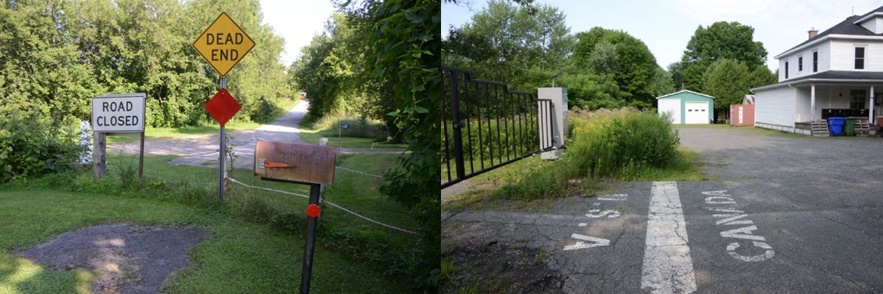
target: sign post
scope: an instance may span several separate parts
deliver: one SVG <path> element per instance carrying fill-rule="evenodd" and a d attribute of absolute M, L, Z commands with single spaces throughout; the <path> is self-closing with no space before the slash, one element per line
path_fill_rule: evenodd
<path fill-rule="evenodd" d="M 143 177 L 144 138 L 146 103 L 146 93 L 133 93 L 131 94 L 110 94 L 92 98 L 92 121 L 94 146 L 93 147 L 93 164 L 94 180 L 98 180 L 106 174 L 106 135 L 110 134 L 131 133 L 140 133 L 140 141 L 139 178 Z"/>
<path fill-rule="evenodd" d="M 318 205 L 321 186 L 333 183 L 337 151 L 337 147 L 302 144 L 262 141 L 258 140 L 255 149 L 254 175 L 259 176 L 264 180 L 282 181 L 310 185 L 309 205 L 306 210 L 308 218 L 300 294 L 309 293 L 313 258 L 316 236 L 317 219 L 322 211 Z"/>
<path fill-rule="evenodd" d="M 219 134 L 219 199 L 223 201 L 226 174 L 225 170 L 226 156 L 226 146 L 225 123 L 242 108 L 226 90 L 226 75 L 255 45 L 254 41 L 223 11 L 216 19 L 197 39 L 192 45 L 220 75 L 220 90 L 205 106 L 208 111 L 220 123 Z"/>

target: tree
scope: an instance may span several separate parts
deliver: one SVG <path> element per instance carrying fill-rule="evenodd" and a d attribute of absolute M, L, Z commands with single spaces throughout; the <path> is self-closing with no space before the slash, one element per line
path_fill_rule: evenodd
<path fill-rule="evenodd" d="M 378 1 L 366 0 L 359 6 L 350 6 L 350 13 L 364 20 L 368 28 L 362 37 L 368 39 L 372 49 L 365 59 L 365 67 L 372 70 L 383 94 L 389 97 L 390 116 L 408 143 L 408 149 L 398 159 L 396 168 L 384 171 L 384 179 L 378 189 L 395 201 L 405 205 L 420 225 L 421 241 L 415 250 L 419 255 L 419 259 L 415 261 L 417 270 L 413 277 L 417 285 L 424 291 L 437 290 L 440 272 L 440 238 L 441 234 L 440 205 L 440 136 L 441 90 L 440 55 L 441 47 L 440 0 L 417 1 L 397 0 Z M 353 3 L 343 3 L 344 8 Z"/>
<path fill-rule="evenodd" d="M 751 71 L 748 86 L 751 88 L 753 88 L 773 84 L 778 81 L 778 74 L 774 73 L 764 66 L 760 66 Z"/>
<path fill-rule="evenodd" d="M 590 69 L 596 74 L 611 74 L 621 92 L 614 96 L 624 100 L 626 104 L 641 107 L 650 107 L 654 100 L 654 96 L 647 90 L 654 78 L 658 67 L 655 58 L 644 43 L 624 32 L 596 27 L 587 32 L 582 32 L 577 34 L 578 41 L 574 48 L 574 52 L 571 58 L 571 66 L 578 69 Z"/>
<path fill-rule="evenodd" d="M 708 27 L 699 26 L 691 38 L 681 60 L 680 77 L 688 90 L 700 91 L 704 86 L 704 74 L 712 63 L 720 59 L 727 59 L 744 64 L 750 71 L 765 64 L 767 52 L 762 43 L 753 41 L 754 28 L 735 22 L 720 22 L 715 23 Z"/>
<path fill-rule="evenodd" d="M 749 85 L 751 78 L 748 68 L 745 64 L 736 62 L 729 59 L 722 59 L 716 61 L 710 65 L 703 77 L 705 84 L 704 93 L 715 97 L 714 102 L 715 112 L 719 114 L 723 113 L 724 117 L 728 118 L 729 113 L 728 109 L 730 105 L 741 103 L 745 94 L 749 94 Z"/>
<path fill-rule="evenodd" d="M 471 69 L 482 79 L 506 82 L 513 89 L 527 89 L 548 83 L 552 75 L 565 66 L 575 40 L 569 33 L 569 29 L 565 24 L 565 16 L 559 9 L 545 5 L 519 5 L 507 1 L 491 0 L 485 9 L 473 15 L 471 21 L 458 28 L 451 28 L 449 36 L 443 43 L 443 58 L 446 64 Z"/>
<path fill-rule="evenodd" d="M 657 66 L 654 75 L 647 87 L 647 91 L 651 96 L 656 97 L 671 93 L 675 91 L 675 86 L 672 81 L 672 74 L 669 72 Z"/>

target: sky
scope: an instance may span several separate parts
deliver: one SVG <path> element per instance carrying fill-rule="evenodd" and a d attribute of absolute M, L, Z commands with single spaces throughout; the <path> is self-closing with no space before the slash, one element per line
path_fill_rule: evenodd
<path fill-rule="evenodd" d="M 768 52 L 767 65 L 773 71 L 778 69 L 778 61 L 774 57 L 806 40 L 810 29 L 814 28 L 822 32 L 853 15 L 862 15 L 883 5 L 877 1 L 865 0 L 649 0 L 617 0 L 613 1 L 599 0 L 560 0 L 556 1 L 535 0 L 535 4 L 543 4 L 559 8 L 566 16 L 566 23 L 572 33 L 587 31 L 596 26 L 624 31 L 644 42 L 653 54 L 660 66 L 667 69 L 669 64 L 679 61 L 691 37 L 699 26 L 707 27 L 718 21 L 735 21 L 754 28 L 754 40 L 762 42 Z M 450 26 L 459 27 L 470 21 L 472 16 L 486 7 L 487 0 L 467 0 L 467 4 L 442 3 L 442 34 L 445 39 Z"/>
<path fill-rule="evenodd" d="M 321 34 L 327 21 L 334 10 L 331 0 L 260 0 L 263 17 L 263 23 L 272 27 L 274 33 L 283 38 L 285 42 L 284 50 L 281 60 L 283 65 L 288 66 L 299 57 L 301 48 L 309 44 L 314 35 Z"/>

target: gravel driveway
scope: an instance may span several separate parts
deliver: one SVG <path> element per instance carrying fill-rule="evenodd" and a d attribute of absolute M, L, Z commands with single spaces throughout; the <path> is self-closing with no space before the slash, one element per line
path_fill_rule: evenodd
<path fill-rule="evenodd" d="M 682 145 L 699 153 L 704 169 L 711 176 L 727 181 L 756 180 L 766 182 L 780 183 L 787 182 L 795 191 L 795 198 L 803 190 L 811 190 L 813 194 L 823 191 L 835 195 L 853 194 L 862 195 L 876 195 L 883 194 L 879 189 L 883 187 L 883 139 L 875 137 L 799 137 L 779 135 L 767 135 L 757 130 L 742 128 L 721 129 L 717 128 L 683 128 L 679 130 Z M 837 197 L 838 201 L 850 202 L 852 200 Z"/>
<path fill-rule="evenodd" d="M 308 111 L 309 105 L 308 101 L 302 101 L 280 118 L 272 123 L 261 126 L 254 130 L 226 132 L 233 138 L 230 143 L 234 146 L 234 152 L 238 157 L 234 163 L 236 168 L 252 169 L 254 161 L 254 150 L 257 140 L 296 143 L 305 143 L 300 137 L 299 124 Z M 145 153 L 155 155 L 180 155 L 168 163 L 174 165 L 211 166 L 217 167 L 219 142 L 218 133 L 209 135 L 195 135 L 182 138 L 166 139 L 149 139 L 145 141 Z M 403 149 L 385 148 L 372 149 L 366 148 L 339 148 L 339 154 L 369 153 L 386 153 L 397 154 L 403 152 Z M 108 153 L 122 152 L 130 154 L 139 152 L 139 141 L 125 143 L 108 146 Z"/>

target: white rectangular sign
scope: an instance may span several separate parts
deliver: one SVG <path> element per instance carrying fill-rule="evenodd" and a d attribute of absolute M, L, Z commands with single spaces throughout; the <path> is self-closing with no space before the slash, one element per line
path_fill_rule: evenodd
<path fill-rule="evenodd" d="M 142 93 L 133 93 L 131 94 L 110 94 L 92 98 L 92 126 L 94 132 L 115 133 L 136 133 L 143 132 L 145 128 L 146 94 Z"/>

